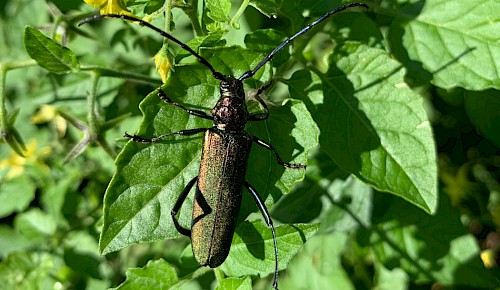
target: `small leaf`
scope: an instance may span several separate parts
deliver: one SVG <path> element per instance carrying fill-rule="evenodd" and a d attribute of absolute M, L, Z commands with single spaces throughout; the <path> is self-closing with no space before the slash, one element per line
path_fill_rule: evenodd
<path fill-rule="evenodd" d="M 147 263 L 147 265 L 141 268 L 135 268 L 127 270 L 126 275 L 126 280 L 117 287 L 112 289 L 121 290 L 129 289 L 133 290 L 138 289 L 169 289 L 178 282 L 177 274 L 175 268 L 167 262 L 162 259 L 157 260 L 152 260 Z"/>
<path fill-rule="evenodd" d="M 278 4 L 276 0 L 250 0 L 250 1 L 249 5 L 253 6 L 255 8 L 260 12 L 269 18 L 276 17 L 279 9 L 280 4 Z"/>
<path fill-rule="evenodd" d="M 74 53 L 67 48 L 62 46 L 51 39 L 46 37 L 38 30 L 30 26 L 26 26 L 24 33 L 24 41 L 26 50 L 28 53 L 38 64 L 51 72 L 61 74 L 79 70 L 79 63 Z"/>
<path fill-rule="evenodd" d="M 433 74 L 433 83 L 439 87 L 446 88 L 460 87 L 470 90 L 484 90 L 490 88 L 500 89 L 500 79 L 497 74 L 500 66 L 500 20 L 499 16 L 500 4 L 499 0 L 463 0 L 459 1 L 439 0 L 427 0 L 414 19 L 408 21 L 408 15 L 403 15 L 405 23 L 404 27 L 403 44 L 407 49 L 408 56 L 412 59 L 422 63 L 424 68 Z M 415 14 L 422 3 L 420 2 L 411 6 Z M 401 23 L 396 21 L 395 26 Z"/>
<path fill-rule="evenodd" d="M 36 239 L 50 236 L 54 234 L 57 225 L 55 220 L 50 216 L 44 212 L 37 208 L 33 208 L 28 211 L 21 214 L 17 215 L 14 221 L 15 229 L 26 237 L 32 239 Z"/>
<path fill-rule="evenodd" d="M 231 9 L 231 2 L 228 0 L 207 0 L 205 6 L 206 4 L 206 8 L 210 11 L 207 14 L 211 19 L 217 22 L 227 22 L 231 19 L 230 18 L 229 14 Z"/>
<path fill-rule="evenodd" d="M 26 209 L 35 196 L 35 187 L 31 180 L 25 175 L 22 175 L 15 178 L 5 181 L 0 184 L 0 217 L 4 217 L 9 215 L 15 212 L 20 212 Z"/>
<path fill-rule="evenodd" d="M 254 222 L 243 222 L 236 229 L 229 255 L 225 262 L 221 265 L 221 269 L 229 276 L 257 275 L 261 276 L 265 276 L 274 272 L 275 265 L 274 246 L 271 230 L 261 220 Z M 318 228 L 319 224 L 295 224 L 291 225 L 280 225 L 275 227 L 277 239 L 279 255 L 279 270 L 285 269 L 290 261 L 307 240 L 314 235 Z"/>

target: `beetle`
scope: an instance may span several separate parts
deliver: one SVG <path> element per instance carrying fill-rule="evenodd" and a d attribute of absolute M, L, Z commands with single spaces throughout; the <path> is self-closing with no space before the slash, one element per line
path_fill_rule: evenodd
<path fill-rule="evenodd" d="M 210 63 L 189 47 L 168 33 L 142 20 L 128 15 L 110 14 L 96 15 L 82 21 L 79 25 L 103 18 L 119 18 L 136 22 L 157 32 L 164 37 L 176 43 L 195 57 L 210 70 L 214 78 L 220 81 L 220 98 L 209 114 L 201 110 L 191 109 L 171 100 L 161 88 L 157 89 L 159 98 L 169 104 L 179 108 L 196 117 L 212 120 L 214 124 L 208 128 L 187 129 L 150 138 L 125 133 L 124 137 L 128 138 L 135 142 L 154 143 L 173 135 L 189 136 L 204 133 L 201 158 L 198 176 L 190 180 L 179 196 L 171 212 L 173 223 L 178 232 L 191 238 L 192 248 L 195 259 L 202 265 L 214 268 L 222 264 L 228 256 L 242 199 L 243 187 L 249 192 L 263 216 L 265 222 L 272 232 L 274 246 L 275 264 L 273 288 L 278 289 L 278 250 L 275 231 L 271 217 L 263 201 L 255 189 L 245 180 L 247 163 L 252 144 L 255 143 L 273 152 L 279 164 L 289 169 L 304 169 L 306 165 L 283 162 L 275 148 L 270 144 L 246 132 L 245 127 L 247 122 L 267 120 L 269 116 L 269 109 L 260 96 L 269 86 L 269 83 L 260 87 L 255 95 L 264 112 L 250 114 L 246 107 L 243 80 L 250 78 L 282 49 L 295 39 L 332 15 L 336 13 L 352 7 L 369 7 L 363 3 L 351 3 L 337 8 L 330 11 L 285 40 L 251 70 L 244 73 L 238 78 L 222 74 L 214 69 Z M 196 183 L 191 230 L 179 224 L 177 215 L 191 190 Z"/>

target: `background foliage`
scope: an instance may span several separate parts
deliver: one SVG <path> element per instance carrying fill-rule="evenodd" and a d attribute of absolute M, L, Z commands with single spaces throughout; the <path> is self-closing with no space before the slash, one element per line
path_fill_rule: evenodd
<path fill-rule="evenodd" d="M 215 270 L 200 267 L 193 259 L 188 238 L 180 238 L 171 223 L 169 211 L 187 181 L 196 175 L 201 149 L 201 137 L 177 138 L 153 145 L 127 143 L 122 132 L 152 136 L 183 129 L 210 126 L 210 122 L 193 117 L 158 100 L 155 89 L 164 81 L 164 89 L 172 99 L 198 109 L 209 110 L 217 98 L 218 85 L 207 69 L 182 50 L 147 29 L 118 20 L 95 22 L 79 28 L 77 22 L 97 12 L 134 14 L 166 30 L 199 51 L 220 72 L 237 76 L 254 67 L 262 58 L 287 37 L 344 1 L 295 1 L 288 3 L 273 0 L 231 1 L 155 1 L 76 1 L 8 0 L 0 3 L 0 178 L 0 284 L 7 289 L 171 289 L 270 289 L 273 266 L 272 238 L 246 193 L 230 255 L 224 264 Z M 318 289 L 499 288 L 500 236 L 499 133 L 500 39 L 500 3 L 495 0 L 367 0 L 370 10 L 354 9 L 337 15 L 293 42 L 293 46 L 281 52 L 245 84 L 250 91 L 273 79 L 273 86 L 265 93 L 272 112 L 269 121 L 249 124 L 247 131 L 273 144 L 285 161 L 308 163 L 308 171 L 281 169 L 271 152 L 256 147 L 252 150 L 247 178 L 265 200 L 277 225 L 281 289 Z M 181 223 L 189 225 L 190 198 L 181 211 Z M 260 110 L 250 99 L 250 110 Z"/>

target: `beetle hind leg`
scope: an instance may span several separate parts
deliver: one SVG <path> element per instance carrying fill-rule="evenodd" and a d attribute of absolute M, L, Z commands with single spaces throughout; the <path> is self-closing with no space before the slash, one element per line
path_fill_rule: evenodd
<path fill-rule="evenodd" d="M 171 211 L 171 214 L 174 225 L 177 231 L 183 235 L 190 237 L 191 237 L 191 230 L 188 229 L 181 226 L 177 218 L 177 214 L 184 202 L 193 186 L 197 181 L 198 180 L 198 176 L 197 176 L 191 180 L 186 186 L 178 198 L 174 206 Z"/>
<path fill-rule="evenodd" d="M 269 213 L 263 201 L 256 191 L 249 183 L 245 181 L 244 185 L 253 198 L 257 206 L 261 212 L 266 224 L 270 228 L 272 233 L 274 246 L 275 256 L 275 268 L 273 284 L 274 289 L 278 290 L 278 251 L 276 235 L 273 223 Z"/>

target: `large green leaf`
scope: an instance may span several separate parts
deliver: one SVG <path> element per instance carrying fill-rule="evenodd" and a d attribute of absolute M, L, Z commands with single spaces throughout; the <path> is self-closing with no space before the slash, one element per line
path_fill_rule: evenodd
<path fill-rule="evenodd" d="M 430 125 L 421 97 L 408 88 L 403 79 L 405 71 L 400 64 L 390 58 L 385 51 L 350 42 L 339 48 L 335 56 L 335 66 L 331 66 L 326 74 L 315 74 L 309 71 L 298 71 L 286 82 L 289 86 L 290 96 L 305 100 L 321 132 L 320 141 L 321 147 L 340 167 L 381 190 L 395 194 L 409 201 L 430 213 L 435 211 L 437 203 L 437 173 L 435 147 Z"/>
<path fill-rule="evenodd" d="M 163 142 L 148 145 L 129 142 L 116 160 L 117 171 L 106 192 L 104 204 L 104 224 L 100 242 L 100 251 L 106 253 L 120 249 L 130 244 L 178 237 L 170 216 L 170 212 L 179 195 L 189 180 L 197 176 L 202 140 L 202 136 L 173 137 Z M 290 100 L 280 107 L 270 107 L 270 118 L 266 121 L 252 123 L 247 127 L 250 133 L 274 145 L 285 162 L 295 161 L 305 164 L 308 151 L 317 145 L 317 128 L 305 107 L 299 100 Z M 213 77 L 207 68 L 197 64 L 177 67 L 164 88 L 167 95 L 173 100 L 189 107 L 208 111 L 215 104 L 219 94 L 218 82 Z M 305 170 L 290 170 L 278 165 L 273 153 L 256 145 L 251 153 L 248 168 L 247 179 L 266 201 L 266 206 L 270 206 L 283 194 L 288 192 L 295 183 L 303 178 Z M 162 102 L 154 91 L 140 105 L 145 117 L 138 134 L 142 136 L 149 137 L 191 128 L 209 127 L 213 124 L 208 120 L 191 116 L 184 111 Z M 244 50 L 238 47 L 230 47 L 216 50 L 208 50 L 208 60 L 215 68 L 223 73 L 239 76 L 249 69 L 254 67 L 262 58 L 262 54 Z M 189 195 L 180 212 L 180 222 L 184 225 L 190 225 L 192 200 Z M 244 194 L 240 216 L 241 221 L 250 213 L 257 210 L 252 198 Z M 247 83 L 255 88 L 270 78 L 268 65 Z"/>
<path fill-rule="evenodd" d="M 483 90 L 489 88 L 500 88 L 500 79 L 498 75 L 500 64 L 500 7 L 499 0 L 427 0 L 416 17 L 408 21 L 406 14 L 403 21 L 408 22 L 403 26 L 404 32 L 402 40 L 410 59 L 421 62 L 424 68 L 433 75 L 433 83 L 437 86 L 444 88 L 461 87 L 470 90 Z M 423 4 L 419 2 L 412 7 L 419 7 Z M 396 27 L 401 23 L 395 21 Z"/>

